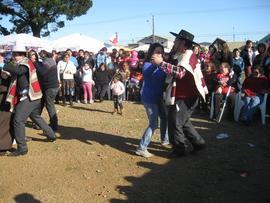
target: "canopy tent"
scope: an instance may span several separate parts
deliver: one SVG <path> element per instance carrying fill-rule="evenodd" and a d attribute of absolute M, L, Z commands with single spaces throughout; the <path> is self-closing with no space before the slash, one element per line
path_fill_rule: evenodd
<path fill-rule="evenodd" d="M 67 49 L 75 50 L 77 51 L 80 49 L 97 53 L 101 48 L 106 47 L 106 44 L 101 41 L 85 35 L 77 33 L 76 33 L 58 39 L 51 42 L 51 45 L 54 50 L 59 51 L 64 51 Z"/>
<path fill-rule="evenodd" d="M 0 40 L 0 45 L 7 46 L 16 46 L 14 45 L 24 46 L 30 49 L 32 48 L 41 50 L 42 49 L 46 50 L 47 51 L 51 51 L 50 42 L 44 39 L 39 38 L 26 34 L 23 33 L 19 34 L 13 34 L 1 37 Z"/>

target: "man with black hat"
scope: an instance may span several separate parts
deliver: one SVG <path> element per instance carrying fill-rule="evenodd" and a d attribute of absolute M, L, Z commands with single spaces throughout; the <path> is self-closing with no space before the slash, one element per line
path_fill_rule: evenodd
<path fill-rule="evenodd" d="M 11 106 L 11 110 L 15 110 L 13 121 L 14 131 L 14 136 L 17 143 L 17 149 L 8 156 L 16 156 L 23 155 L 27 154 L 28 150 L 25 138 L 25 124 L 29 116 L 42 130 L 43 130 L 47 137 L 48 141 L 53 141 L 56 139 L 55 135 L 53 131 L 39 114 L 40 110 L 41 100 L 42 94 L 39 82 L 37 77 L 35 65 L 25 56 L 26 52 L 24 46 L 15 46 L 13 50 L 13 55 L 14 61 L 5 65 L 3 69 L 11 74 L 11 84 L 9 88 L 6 100 Z"/>
<path fill-rule="evenodd" d="M 208 91 L 204 81 L 200 66 L 196 57 L 192 51 L 192 46 L 197 43 L 193 42 L 194 35 L 182 29 L 178 34 L 170 32 L 176 37 L 174 45 L 171 51 L 172 57 L 178 61 L 176 66 L 166 62 L 164 62 L 161 54 L 154 54 L 152 58 L 152 62 L 159 65 L 171 78 L 171 82 L 167 88 L 166 93 L 167 97 L 166 102 L 168 106 L 168 124 L 169 140 L 173 147 L 171 156 L 184 156 L 192 152 L 202 149 L 205 145 L 205 141 L 195 129 L 190 120 L 191 115 L 197 104 L 200 94 L 204 100 Z"/>

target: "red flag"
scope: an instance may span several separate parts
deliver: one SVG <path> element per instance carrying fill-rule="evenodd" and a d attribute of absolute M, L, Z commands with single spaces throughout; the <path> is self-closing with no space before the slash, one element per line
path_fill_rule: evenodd
<path fill-rule="evenodd" d="M 114 35 L 110 37 L 109 41 L 114 45 L 118 44 L 118 35 L 116 32 Z"/>

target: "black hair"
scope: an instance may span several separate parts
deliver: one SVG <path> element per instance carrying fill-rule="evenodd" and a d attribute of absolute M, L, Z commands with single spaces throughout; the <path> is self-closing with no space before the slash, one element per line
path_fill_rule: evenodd
<path fill-rule="evenodd" d="M 259 65 L 255 65 L 255 67 L 254 65 L 252 71 L 256 69 L 258 70 L 260 74 L 264 74 L 264 72 L 263 68 Z"/>
<path fill-rule="evenodd" d="M 252 41 L 251 40 L 247 40 L 246 43 L 246 45 L 250 43 L 252 43 Z"/>
<path fill-rule="evenodd" d="M 144 60 L 150 62 L 151 60 L 151 58 L 155 49 L 158 47 L 160 47 L 162 50 L 162 56 L 164 53 L 164 47 L 159 43 L 155 43 L 151 44 L 148 50 L 147 57 L 146 55 L 146 60 Z"/>
<path fill-rule="evenodd" d="M 138 50 L 138 58 L 141 59 L 145 59 L 145 55 L 146 55 L 144 51 L 140 50 L 139 52 Z"/>

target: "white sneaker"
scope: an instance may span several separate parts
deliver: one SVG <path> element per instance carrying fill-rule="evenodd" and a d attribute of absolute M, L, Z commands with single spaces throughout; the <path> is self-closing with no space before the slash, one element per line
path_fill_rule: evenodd
<path fill-rule="evenodd" d="M 162 141 L 161 144 L 162 146 L 166 146 L 170 144 L 168 141 Z"/>
<path fill-rule="evenodd" d="M 90 104 L 94 103 L 94 100 L 91 99 L 90 102 Z"/>
<path fill-rule="evenodd" d="M 146 158 L 149 158 L 154 156 L 152 153 L 148 152 L 148 150 L 147 149 L 143 150 L 137 149 L 135 152 L 137 155 L 142 156 Z"/>

